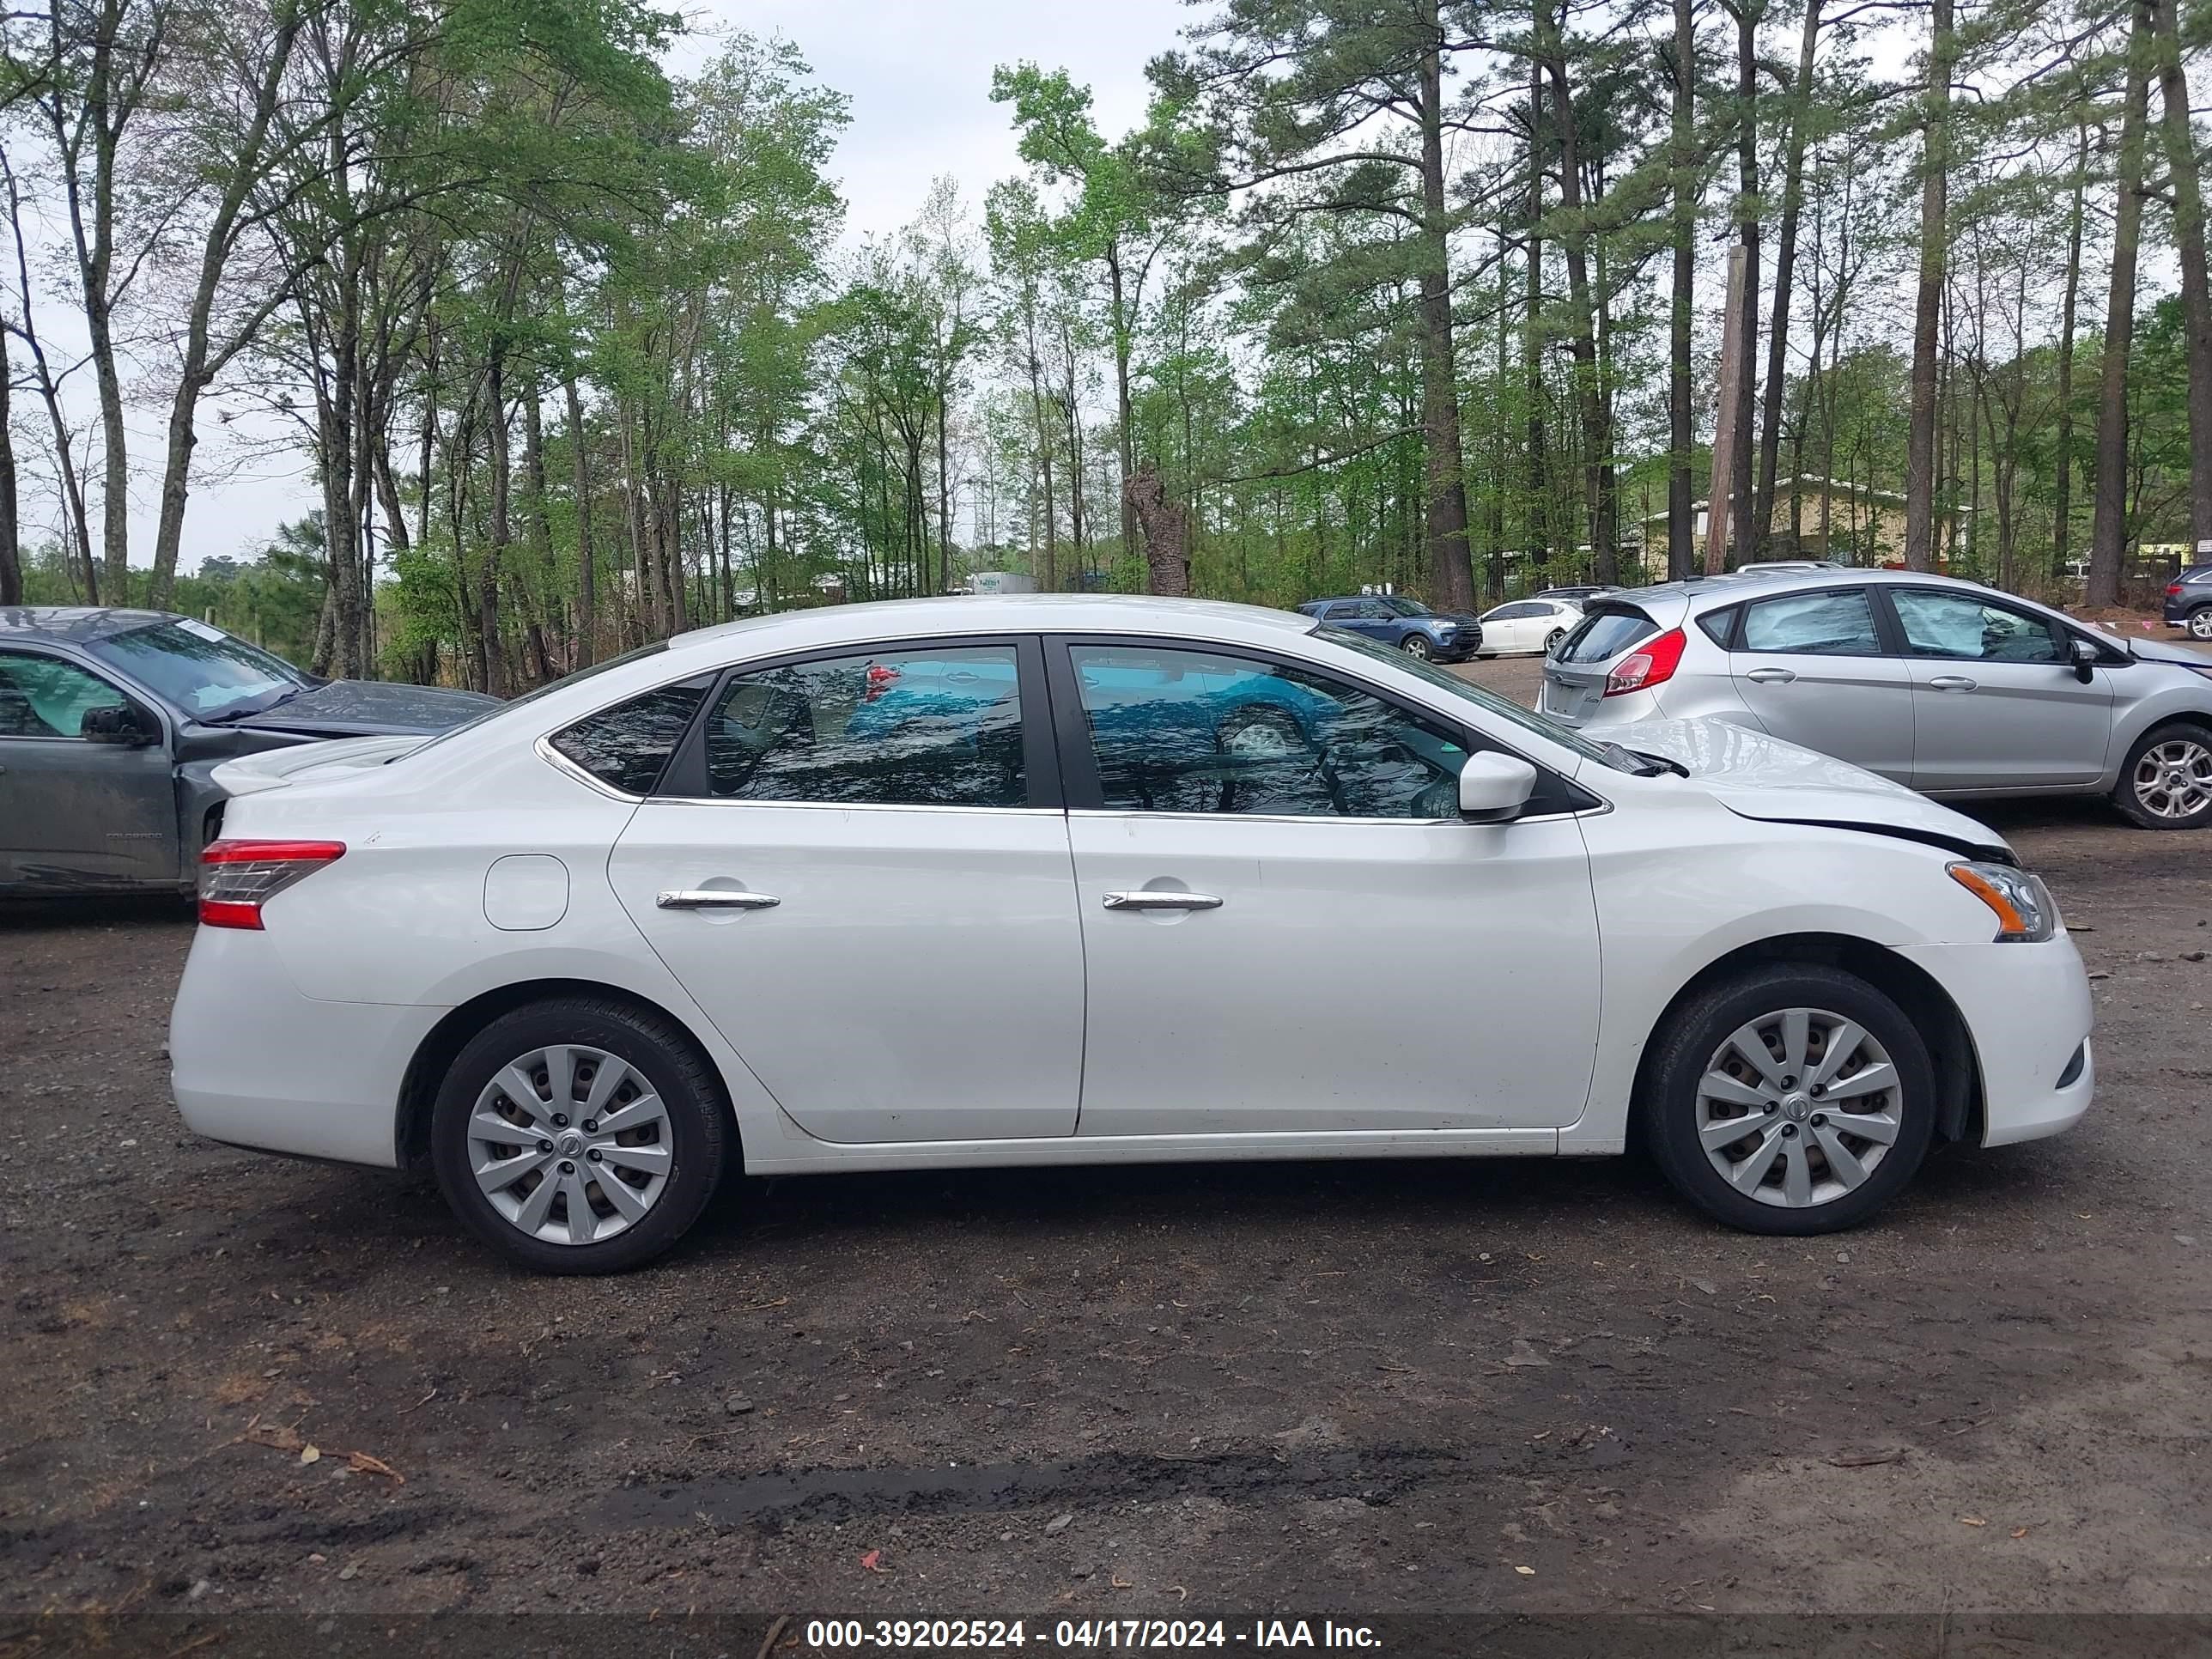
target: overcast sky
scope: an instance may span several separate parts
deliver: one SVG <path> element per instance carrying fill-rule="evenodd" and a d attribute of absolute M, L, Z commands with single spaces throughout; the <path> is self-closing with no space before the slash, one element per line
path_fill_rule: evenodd
<path fill-rule="evenodd" d="M 1114 0 L 1104 7 L 1023 0 L 718 0 L 687 11 L 697 35 L 681 47 L 672 69 L 685 73 L 715 51 L 715 35 L 734 30 L 786 36 L 798 46 L 821 82 L 851 98 L 851 119 L 832 166 L 848 204 L 848 238 L 891 233 L 914 217 L 935 177 L 955 176 L 975 212 L 991 182 L 1019 171 L 1007 109 L 988 100 L 993 67 L 1026 59 L 1066 70 L 1093 88 L 1101 130 L 1115 137 L 1140 118 L 1146 95 L 1146 62 L 1172 46 L 1189 14 L 1179 0 Z M 263 459 L 240 475 L 196 480 L 185 530 L 183 562 L 190 568 L 209 555 L 252 555 L 283 521 L 303 515 L 316 501 L 304 455 L 295 461 Z M 134 493 L 133 562 L 151 559 L 158 479 L 142 475 L 159 461 L 163 408 L 134 410 L 132 452 L 142 472 Z M 203 459 L 222 465 L 213 443 L 203 444 Z"/>

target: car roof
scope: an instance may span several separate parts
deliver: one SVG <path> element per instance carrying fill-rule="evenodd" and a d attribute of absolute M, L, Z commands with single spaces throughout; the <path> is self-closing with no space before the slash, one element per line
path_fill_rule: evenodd
<path fill-rule="evenodd" d="M 157 623 L 180 620 L 177 613 L 109 607 L 58 606 L 19 606 L 0 608 L 0 640 L 40 640 L 78 642 L 108 637 Z"/>
<path fill-rule="evenodd" d="M 1686 599 L 1694 612 L 1735 603 L 1748 592 L 1784 587 L 1802 590 L 1830 586 L 1908 585 L 1956 589 L 1961 592 L 1984 594 L 1993 592 L 1984 584 L 1931 573 L 1885 568 L 1762 568 L 1753 567 L 1708 576 L 1698 576 L 1596 596 L 1601 602 L 1634 605 L 1654 599 Z"/>
<path fill-rule="evenodd" d="M 1316 619 L 1301 612 L 1223 602 L 1134 595 L 1038 593 L 942 597 L 842 605 L 766 614 L 684 633 L 668 641 L 671 653 L 717 654 L 751 642 L 745 636 L 769 631 L 779 636 L 775 647 L 797 650 L 899 639 L 1009 632 L 1171 633 L 1194 629 L 1300 635 L 1312 632 Z"/>

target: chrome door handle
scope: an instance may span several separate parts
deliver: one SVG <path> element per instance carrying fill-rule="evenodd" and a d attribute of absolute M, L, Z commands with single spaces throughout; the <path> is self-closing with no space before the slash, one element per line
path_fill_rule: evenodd
<path fill-rule="evenodd" d="M 1224 901 L 1218 896 L 1184 891 L 1148 890 L 1132 891 L 1109 891 L 1103 896 L 1103 907 L 1109 910 L 1175 910 L 1191 911 L 1219 908 Z"/>
<path fill-rule="evenodd" d="M 714 908 L 762 909 L 778 906 L 780 898 L 762 893 L 728 890 L 672 890 L 658 892 L 655 902 L 657 907 L 664 909 L 684 910 Z"/>
<path fill-rule="evenodd" d="M 1763 666 L 1748 671 L 1745 678 L 1752 681 L 1763 684 L 1777 684 L 1794 681 L 1796 677 L 1793 671 L 1777 666 Z"/>
<path fill-rule="evenodd" d="M 1954 675 L 1945 675 L 1932 678 L 1925 683 L 1929 689 L 1948 692 L 1967 692 L 1976 689 L 1978 682 L 1969 678 Z"/>

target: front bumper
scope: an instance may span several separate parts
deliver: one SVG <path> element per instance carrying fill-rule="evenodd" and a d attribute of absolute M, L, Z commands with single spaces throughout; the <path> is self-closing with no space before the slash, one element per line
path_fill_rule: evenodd
<path fill-rule="evenodd" d="M 407 1066 L 444 1011 L 430 1006 L 319 1001 L 301 993 L 266 933 L 203 927 L 197 933 L 171 1017 L 169 1036 L 173 1094 L 186 1124 L 196 1133 L 228 1144 L 306 1157 L 388 1167 L 398 1164 L 398 1104 Z"/>
<path fill-rule="evenodd" d="M 2058 1134 L 2079 1121 L 2094 1096 L 2095 1070 L 2090 1042 L 2093 1012 L 2087 977 L 2070 939 L 2063 933 L 2044 945 L 1978 944 L 1905 947 L 1899 952 L 1928 972 L 1950 996 L 1966 1024 L 1978 1062 L 1983 1102 L 1982 1146 L 1992 1147 Z"/>

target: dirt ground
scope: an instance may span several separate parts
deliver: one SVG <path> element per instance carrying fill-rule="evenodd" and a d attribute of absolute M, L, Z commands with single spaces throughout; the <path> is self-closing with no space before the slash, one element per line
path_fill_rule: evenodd
<path fill-rule="evenodd" d="M 1878 1225 L 1828 1241 L 1760 1241 L 1707 1225 L 1634 1161 L 1331 1164 L 871 1176 L 738 1182 L 688 1247 L 654 1271 L 603 1282 L 523 1278 L 465 1238 L 424 1180 L 252 1156 L 186 1134 L 166 1094 L 164 1023 L 191 926 L 159 905 L 0 917 L 0 1210 L 9 1306 L 0 1410 L 0 1614 L 94 1611 L 608 1611 L 1065 1617 L 1455 1611 L 1505 1620 L 1586 1613 L 2212 1613 L 2212 842 L 2135 831 L 2087 804 L 1986 813 L 2053 885 L 2097 980 L 2100 1102 L 2075 1133 L 2006 1152 L 1943 1153 Z M 1518 662 L 1474 672 L 1525 694 L 1534 669 Z"/>

